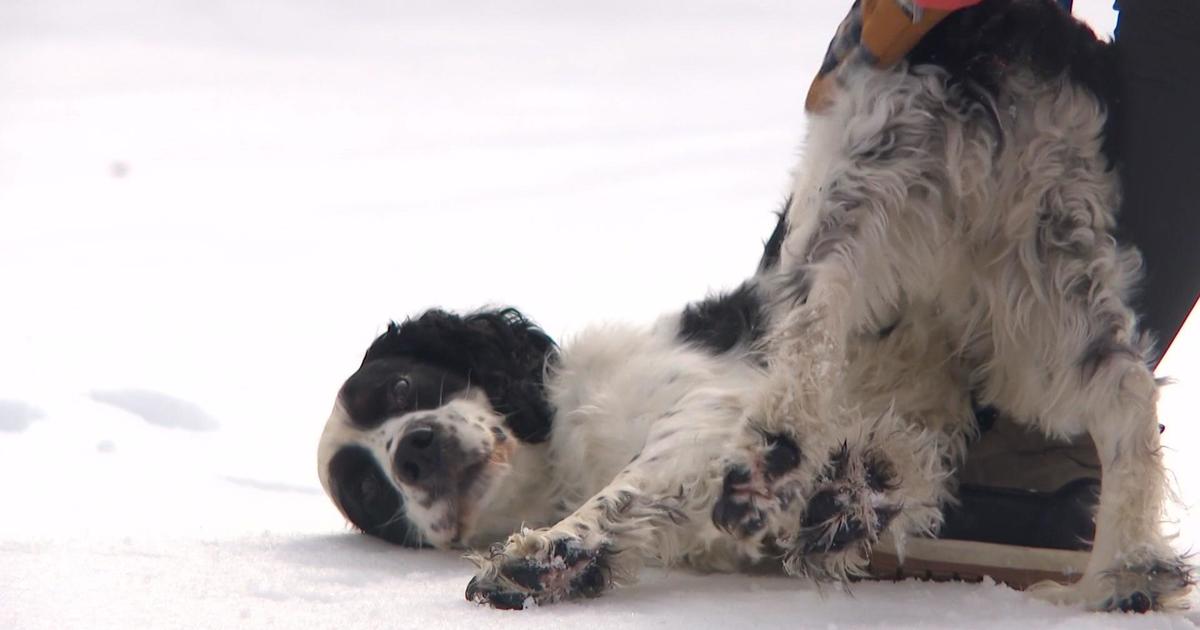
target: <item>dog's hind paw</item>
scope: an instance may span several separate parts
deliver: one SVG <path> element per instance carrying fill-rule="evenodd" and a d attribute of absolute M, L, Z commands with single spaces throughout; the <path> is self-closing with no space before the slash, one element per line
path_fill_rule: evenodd
<path fill-rule="evenodd" d="M 1037 583 L 1027 591 L 1038 599 L 1061 605 L 1081 605 L 1093 610 L 1113 612 L 1142 613 L 1157 611 L 1173 611 L 1186 608 L 1188 595 L 1195 582 L 1194 568 L 1182 557 L 1132 563 L 1095 575 L 1085 575 L 1078 583 L 1067 585 L 1051 582 Z"/>
<path fill-rule="evenodd" d="M 608 564 L 608 552 L 604 546 L 587 546 L 579 539 L 545 530 L 539 531 L 526 530 L 509 538 L 506 544 L 494 546 L 489 556 L 472 558 L 481 568 L 468 585 L 465 594 L 468 601 L 501 609 L 520 609 L 582 597 L 596 597 L 612 584 L 612 574 Z"/>
<path fill-rule="evenodd" d="M 1102 610 L 1141 613 L 1160 610 L 1175 610 L 1183 607 L 1188 593 L 1195 580 L 1193 568 L 1183 558 L 1176 557 L 1129 565 L 1108 572 L 1103 576 L 1112 588 L 1112 593 L 1100 603 Z"/>

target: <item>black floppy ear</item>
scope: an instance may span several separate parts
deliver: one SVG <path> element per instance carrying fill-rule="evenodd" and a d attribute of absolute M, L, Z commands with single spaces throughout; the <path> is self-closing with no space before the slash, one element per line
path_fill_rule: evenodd
<path fill-rule="evenodd" d="M 544 393 L 544 373 L 548 362 L 552 361 L 557 351 L 556 345 L 541 329 L 514 308 L 480 311 L 463 316 L 440 310 L 431 310 L 417 318 L 390 324 L 387 331 L 374 342 L 364 357 L 364 363 L 383 357 L 401 356 L 459 372 L 472 384 L 483 388 L 494 408 L 506 416 L 506 424 L 520 440 L 527 442 L 541 442 L 549 437 L 553 412 Z"/>

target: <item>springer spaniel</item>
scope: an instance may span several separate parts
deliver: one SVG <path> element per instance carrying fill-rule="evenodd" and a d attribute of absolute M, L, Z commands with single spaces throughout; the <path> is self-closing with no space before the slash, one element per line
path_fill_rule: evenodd
<path fill-rule="evenodd" d="M 402 545 L 450 549 L 485 545 L 518 530 L 491 558 L 477 557 L 482 573 L 468 588 L 468 598 L 508 609 L 600 592 L 613 582 L 631 579 L 645 557 L 730 571 L 739 567 L 736 542 L 713 523 L 710 514 L 720 488 L 721 456 L 738 435 L 742 419 L 765 379 L 759 345 L 765 327 L 763 304 L 753 280 L 734 292 L 705 301 L 649 326 L 602 325 L 581 333 L 561 349 L 516 309 L 507 308 L 460 315 L 434 310 L 392 326 L 368 348 L 361 367 L 342 387 L 319 445 L 321 482 L 344 515 L 362 531 Z"/>
<path fill-rule="evenodd" d="M 1192 582 L 1191 571 L 1159 529 L 1167 487 L 1155 415 L 1156 383 L 1146 361 L 1151 349 L 1127 300 L 1140 258 L 1111 237 L 1118 196 L 1108 124 L 1113 113 L 1111 49 L 1049 0 L 988 0 L 945 18 L 895 70 L 848 64 L 835 71 L 837 93 L 830 110 L 810 118 L 806 147 L 789 200 L 756 274 L 736 291 L 695 304 L 648 327 L 604 326 L 588 330 L 561 348 L 511 308 L 458 316 L 437 310 L 389 327 L 342 388 L 319 445 L 320 478 L 335 503 L 360 530 L 400 544 L 460 549 L 495 542 L 467 589 L 467 599 L 507 609 L 595 594 L 632 578 L 646 560 L 728 571 L 775 556 L 791 574 L 841 581 L 861 573 L 879 536 L 889 532 L 902 550 L 905 536 L 935 534 L 954 491 L 952 475 L 974 430 L 972 397 L 1050 436 L 1091 436 L 1104 468 L 1091 560 L 1078 583 L 1034 588 L 1035 596 L 1107 610 L 1165 609 L 1180 605 Z M 856 3 L 842 31 L 852 32 L 859 15 Z"/>

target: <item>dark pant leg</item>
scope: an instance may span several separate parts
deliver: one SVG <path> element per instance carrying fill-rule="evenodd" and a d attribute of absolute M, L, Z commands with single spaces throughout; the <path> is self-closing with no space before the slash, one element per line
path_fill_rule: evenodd
<path fill-rule="evenodd" d="M 1143 289 L 1135 302 L 1142 317 L 1142 329 L 1154 333 L 1163 352 L 1179 330 L 1200 293 L 1200 0 L 1121 0 L 1116 42 L 1120 101 L 1117 125 L 1124 202 L 1118 220 L 1118 229 L 1123 241 L 1138 246 L 1145 260 Z"/>

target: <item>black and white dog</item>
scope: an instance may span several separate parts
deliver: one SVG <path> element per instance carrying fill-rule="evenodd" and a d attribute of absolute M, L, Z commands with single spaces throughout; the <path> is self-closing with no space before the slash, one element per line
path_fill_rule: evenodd
<path fill-rule="evenodd" d="M 1091 435 L 1104 468 L 1091 560 L 1079 583 L 1034 590 L 1047 599 L 1100 609 L 1149 610 L 1179 605 L 1192 577 L 1159 528 L 1167 485 L 1159 451 L 1155 379 L 1145 363 L 1150 349 L 1126 300 L 1139 267 L 1137 253 L 1118 247 L 1111 234 L 1118 197 L 1107 124 L 1114 111 L 1111 50 L 1049 0 L 987 0 L 948 17 L 925 38 L 900 69 L 880 71 L 861 65 L 839 69 L 833 108 L 810 119 L 807 143 L 789 201 L 756 275 L 740 288 L 643 327 L 609 326 L 589 330 L 560 348 L 515 310 L 497 310 L 461 316 L 435 311 L 388 328 L 341 390 L 320 444 L 320 480 L 347 518 L 364 531 L 398 543 L 450 548 L 507 539 L 482 557 L 467 598 L 505 608 L 599 593 L 613 583 L 630 580 L 645 560 L 727 570 L 774 555 L 791 574 L 842 580 L 863 570 L 873 544 L 887 531 L 902 549 L 905 536 L 935 533 L 953 493 L 952 474 L 974 429 L 971 397 L 1051 436 Z"/>
<path fill-rule="evenodd" d="M 458 315 L 436 310 L 392 326 L 369 347 L 360 369 L 343 385 L 319 446 L 320 477 L 328 493 L 350 521 L 362 531 L 404 545 L 462 549 L 494 542 L 520 530 L 493 559 L 479 558 L 484 573 L 467 591 L 470 598 L 507 608 L 598 593 L 612 582 L 631 579 L 645 558 L 730 571 L 739 567 L 736 541 L 713 524 L 710 514 L 720 488 L 722 455 L 739 434 L 740 423 L 765 377 L 758 343 L 765 329 L 761 300 L 752 280 L 735 292 L 693 305 L 650 326 L 607 325 L 584 331 L 560 349 L 516 309 L 499 309 Z M 554 527 L 531 532 L 524 527 Z"/>

